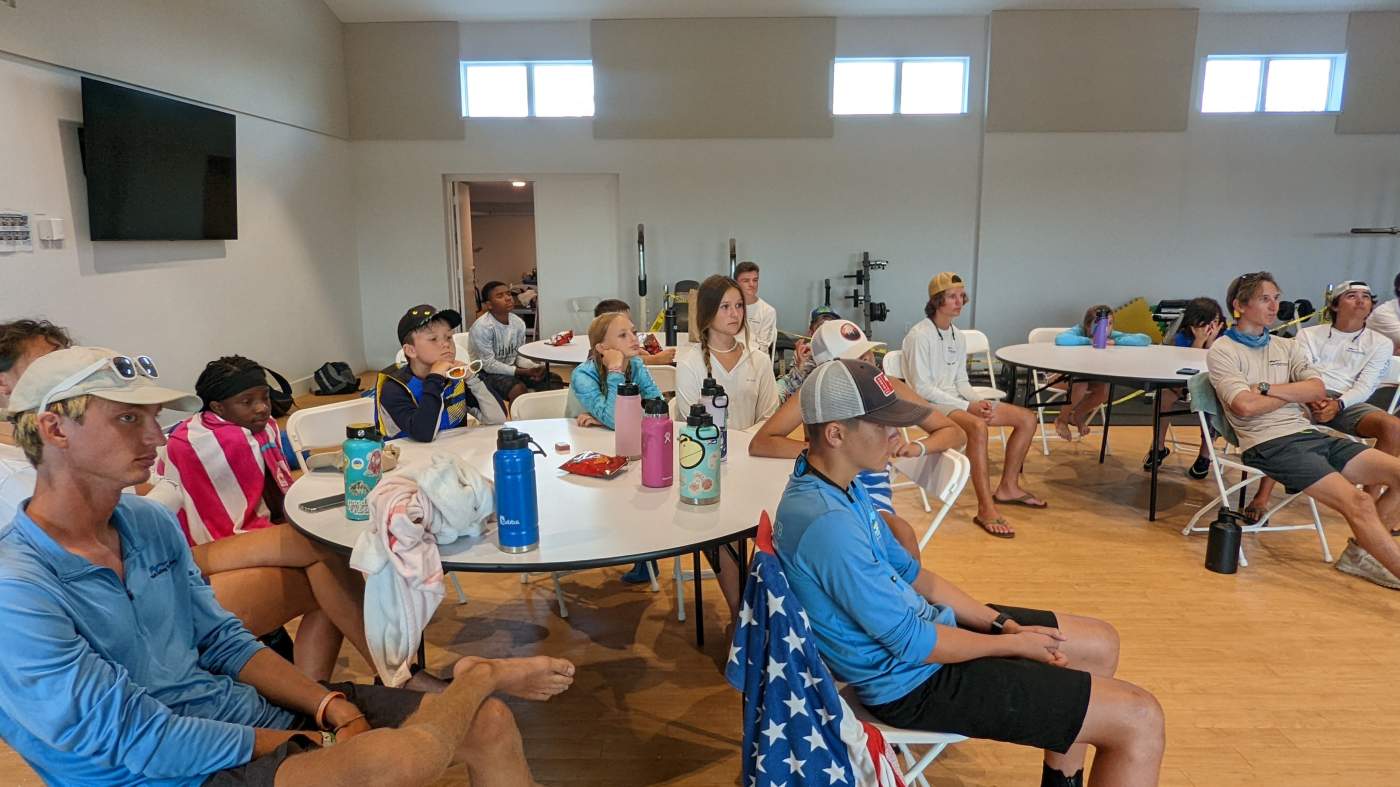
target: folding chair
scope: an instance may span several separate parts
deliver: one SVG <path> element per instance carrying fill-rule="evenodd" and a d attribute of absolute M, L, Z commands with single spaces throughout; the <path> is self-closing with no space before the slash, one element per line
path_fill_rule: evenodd
<path fill-rule="evenodd" d="M 1050 453 L 1048 435 L 1044 421 L 1044 413 L 1048 404 L 1069 404 L 1070 391 L 1061 392 L 1050 388 L 1037 398 L 1036 410 L 1038 425 L 1038 430 L 1042 443 L 1042 453 L 1047 457 Z M 1027 343 L 1035 344 L 1042 343 L 1053 344 L 1056 336 L 1068 329 L 1056 327 L 1041 327 L 1030 330 Z M 1046 373 L 1032 368 L 1030 372 L 1030 383 L 1033 390 L 1040 390 L 1046 386 L 1048 379 Z M 1097 416 L 1102 424 L 1105 416 L 1106 406 L 1101 404 L 1090 416 L 1089 421 Z"/>
<path fill-rule="evenodd" d="M 1265 477 L 1263 472 L 1239 462 L 1228 459 L 1217 452 L 1213 441 L 1207 441 L 1213 477 L 1221 494 L 1199 509 L 1182 531 L 1183 535 L 1210 530 L 1208 525 L 1197 525 L 1203 517 L 1220 507 L 1227 507 L 1230 496 L 1247 488 Z M 1198 415 L 1203 434 L 1209 434 L 1209 427 L 1213 425 L 1228 443 L 1238 446 L 1238 439 L 1223 415 L 1220 404 L 1210 383 L 1207 373 L 1202 372 L 1193 376 L 1188 383 L 1192 411 Z M 1269 533 L 1299 530 L 1315 530 L 1320 543 L 1324 561 L 1331 563 L 1333 558 L 1326 539 L 1322 521 L 1314 499 L 1306 497 L 1313 520 L 1309 523 L 1293 525 L 1273 525 L 1269 522 L 1277 512 L 1304 493 L 1288 494 L 1282 501 L 1268 509 L 1257 523 L 1240 528 L 1246 533 Z M 1242 481 L 1228 486 L 1223 474 L 1226 468 L 1242 472 Z M 1249 566 L 1241 544 L 1240 559 L 1242 565 Z"/>
<path fill-rule="evenodd" d="M 674 393 L 676 389 L 676 366 L 668 365 L 647 365 L 646 369 L 659 389 L 663 394 Z"/>
<path fill-rule="evenodd" d="M 347 426 L 352 423 L 373 423 L 375 402 L 374 397 L 359 397 L 354 399 L 293 411 L 286 422 L 286 431 L 292 446 L 298 469 L 306 471 L 304 456 L 311 448 L 337 446 L 344 442 Z"/>
<path fill-rule="evenodd" d="M 858 720 L 868 723 L 877 728 L 885 739 L 896 751 L 904 761 L 904 769 L 900 779 L 907 785 L 919 784 L 923 787 L 929 787 L 929 783 L 922 774 L 949 745 L 967 740 L 966 736 L 954 733 L 941 733 L 907 729 L 890 726 L 875 719 L 856 697 L 848 685 L 839 693 Z M 929 746 L 922 756 L 916 760 L 912 746 Z"/>
<path fill-rule="evenodd" d="M 896 470 L 912 480 L 896 485 L 903 486 L 913 483 L 922 491 L 927 490 L 932 492 L 942 504 L 919 539 L 919 549 L 923 549 L 946 517 L 970 479 L 971 461 L 958 450 L 948 449 L 931 462 L 934 457 L 904 458 L 895 460 L 893 464 Z"/>

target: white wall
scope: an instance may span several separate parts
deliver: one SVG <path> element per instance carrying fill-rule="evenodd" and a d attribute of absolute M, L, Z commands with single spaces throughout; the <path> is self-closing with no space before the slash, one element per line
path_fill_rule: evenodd
<path fill-rule="evenodd" d="M 1267 268 L 1276 274 L 1287 298 L 1306 297 L 1318 304 L 1326 284 L 1350 277 L 1366 278 L 1383 293 L 1400 267 L 1400 244 L 1393 238 L 1359 238 L 1345 234 L 1353 226 L 1390 226 L 1400 219 L 1400 135 L 1335 135 L 1332 115 L 1256 116 L 1204 116 L 1199 113 L 1200 62 L 1206 54 L 1230 52 L 1333 52 L 1345 49 L 1346 15 L 1201 15 L 1190 125 L 1183 134 L 988 134 L 985 153 L 977 322 L 995 344 L 1022 341 L 1031 326 L 1069 324 L 1092 302 L 1121 303 L 1141 294 L 1151 300 L 1207 294 L 1223 302 L 1228 281 L 1239 273 Z"/>
<path fill-rule="evenodd" d="M 1326 282 L 1357 275 L 1383 284 L 1400 268 L 1400 241 L 1345 236 L 1349 226 L 1395 224 L 1400 218 L 1400 135 L 1335 135 L 1332 116 L 1201 117 L 1198 112 L 1200 58 L 1213 51 L 1340 51 L 1345 45 L 1346 15 L 1202 15 L 1189 128 L 1182 134 L 986 134 L 980 128 L 987 22 L 981 17 L 838 20 L 837 56 L 967 55 L 973 58 L 970 114 L 963 117 L 837 118 L 832 140 L 593 140 L 586 120 L 479 120 L 466 122 L 463 142 L 355 142 L 356 218 L 369 360 L 378 363 L 394 351 L 391 326 L 405 303 L 447 301 L 447 255 L 441 177 L 446 174 L 546 177 L 551 173 L 616 173 L 619 178 L 619 254 L 616 293 L 635 303 L 635 224 L 646 223 L 650 286 L 726 270 L 726 239 L 738 237 L 740 256 L 763 264 L 763 295 L 778 308 L 783 329 L 803 330 L 807 310 L 820 301 L 820 279 L 850 272 L 861 249 L 892 262 L 875 280 L 875 297 L 891 305 L 891 320 L 875 327 L 875 338 L 895 343 L 922 314 L 925 283 L 938 270 L 955 270 L 974 277 L 972 320 L 998 343 L 1022 342 L 1031 326 L 1067 323 L 1092 302 L 1222 293 L 1234 273 L 1268 267 L 1279 274 L 1286 291 L 1317 300 Z M 463 59 L 526 57 L 577 57 L 586 52 L 585 28 L 572 24 L 461 25 Z M 852 286 L 836 278 L 838 298 Z"/>
<path fill-rule="evenodd" d="M 482 248 L 475 255 L 476 280 L 481 284 L 494 280 L 510 283 L 517 283 L 535 267 L 536 250 L 535 245 L 535 217 L 531 215 L 493 215 L 472 217 L 472 246 Z"/>
<path fill-rule="evenodd" d="M 70 237 L 58 249 L 37 249 L 33 254 L 0 254 L 0 319 L 41 315 L 69 328 L 79 341 L 153 355 L 171 384 L 190 388 L 204 363 L 222 354 L 243 353 L 293 378 L 309 375 L 320 362 L 337 358 L 363 368 L 359 289 L 351 234 L 350 143 L 264 119 L 238 116 L 239 240 L 184 242 L 87 242 L 86 194 L 77 151 L 75 127 L 82 119 L 79 79 L 75 74 L 0 58 L 0 95 L 6 96 L 7 110 L 0 113 L 0 135 L 9 149 L 0 183 L 0 206 L 62 217 Z"/>
<path fill-rule="evenodd" d="M 894 309 L 890 322 L 876 325 L 875 336 L 895 342 L 922 313 L 923 291 L 931 272 L 970 265 L 975 225 L 984 18 L 949 17 L 902 20 L 840 20 L 836 30 L 839 56 L 872 54 L 880 45 L 901 47 L 905 54 L 965 54 L 973 57 L 972 113 L 961 117 L 838 118 L 832 140 L 593 140 L 590 120 L 486 119 L 466 122 L 463 142 L 354 142 L 357 236 L 366 327 L 366 350 L 370 364 L 387 362 L 395 350 L 392 326 L 406 304 L 447 301 L 448 266 L 442 174 L 521 176 L 540 183 L 551 174 L 618 174 L 620 258 L 612 294 L 636 303 L 635 224 L 646 223 L 650 305 L 656 309 L 663 283 L 727 271 L 727 241 L 736 236 L 741 257 L 763 265 L 763 296 L 778 308 L 783 329 L 805 330 L 807 312 L 821 301 L 821 278 L 835 277 L 833 298 L 851 290 L 838 276 L 852 271 L 862 249 L 893 264 L 875 280 L 875 296 Z M 463 25 L 463 59 L 508 56 L 473 42 L 497 40 L 490 25 Z M 573 40 L 578 28 L 542 24 L 540 34 L 562 44 Z M 524 41 L 529 26 L 509 25 L 510 38 Z M 541 250 L 552 230 L 541 221 L 536 224 Z"/>

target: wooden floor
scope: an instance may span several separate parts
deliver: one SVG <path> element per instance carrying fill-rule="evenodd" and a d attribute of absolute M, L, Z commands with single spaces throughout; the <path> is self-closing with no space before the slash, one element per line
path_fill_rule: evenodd
<path fill-rule="evenodd" d="M 1146 521 L 1147 477 L 1140 469 L 1148 430 L 1119 427 L 1106 465 L 1097 465 L 1097 445 L 1052 443 L 1052 456 L 1030 455 L 1026 486 L 1052 503 L 1046 512 L 1007 508 L 1020 534 L 1013 541 L 994 540 L 971 525 L 970 488 L 925 552 L 924 562 L 980 598 L 1104 617 L 1119 628 L 1124 642 L 1120 675 L 1154 692 L 1166 710 L 1169 742 L 1161 782 L 1168 785 L 1375 785 L 1400 783 L 1395 760 L 1400 750 L 1400 691 L 1389 669 L 1400 664 L 1400 595 L 1340 574 L 1322 562 L 1316 538 L 1306 531 L 1245 539 L 1251 565 L 1230 577 L 1203 570 L 1204 536 L 1182 537 L 1179 531 L 1194 508 L 1209 498 L 1210 482 L 1186 479 L 1184 458 L 1171 457 L 1163 473 L 1160 520 Z M 450 592 L 427 632 L 430 667 L 445 671 L 459 654 L 498 656 L 544 653 L 567 657 L 579 665 L 577 686 L 548 705 L 513 702 L 537 779 L 545 784 L 608 785 L 736 785 L 739 777 L 740 699 L 716 671 L 722 603 L 713 582 L 706 588 L 711 637 L 703 654 L 693 646 L 693 626 L 676 622 L 672 585 L 657 594 L 618 582 L 621 567 L 566 576 L 571 618 L 563 621 L 554 609 L 547 577 L 522 586 L 517 576 L 461 576 L 471 602 L 459 606 Z M 928 772 L 937 785 L 1037 785 L 1040 753 L 1012 745 L 973 741 L 951 747 Z M 0 755 L 0 783 L 39 783 L 12 751 Z M 916 524 L 927 522 L 911 492 L 902 491 L 896 505 Z M 1339 554 L 1348 533 L 1344 522 L 1328 517 L 1329 544 Z M 356 656 L 343 662 L 345 677 L 365 678 L 366 666 Z"/>

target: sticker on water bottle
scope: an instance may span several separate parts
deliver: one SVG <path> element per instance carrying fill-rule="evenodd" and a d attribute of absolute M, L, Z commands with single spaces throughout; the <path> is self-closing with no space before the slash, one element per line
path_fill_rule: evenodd
<path fill-rule="evenodd" d="M 362 471 L 365 467 L 365 462 L 363 458 L 355 457 L 349 463 L 350 468 L 357 471 Z"/>

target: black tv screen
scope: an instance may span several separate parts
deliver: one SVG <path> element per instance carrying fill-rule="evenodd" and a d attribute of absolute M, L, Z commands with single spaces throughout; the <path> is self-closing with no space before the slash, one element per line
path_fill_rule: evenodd
<path fill-rule="evenodd" d="M 235 115 L 87 78 L 82 79 L 83 125 L 82 137 L 83 163 L 87 181 L 89 220 L 92 240 L 184 240 L 237 239 L 236 152 Z"/>

